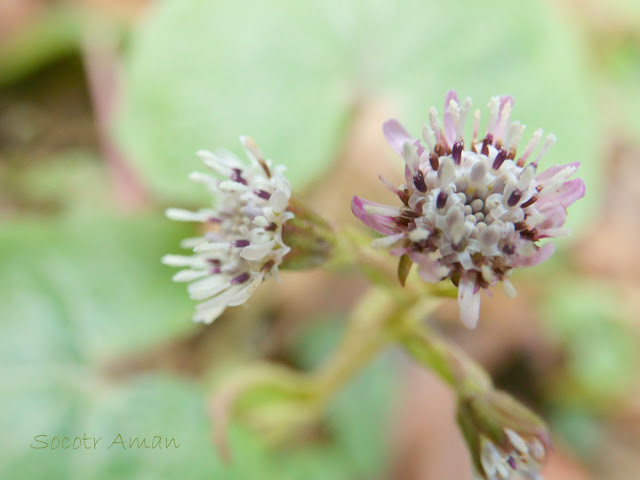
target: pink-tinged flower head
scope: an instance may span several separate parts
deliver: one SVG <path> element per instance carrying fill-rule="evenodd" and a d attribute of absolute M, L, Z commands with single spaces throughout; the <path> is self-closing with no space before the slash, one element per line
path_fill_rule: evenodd
<path fill-rule="evenodd" d="M 197 152 L 207 167 L 223 179 L 197 172 L 191 173 L 191 180 L 205 184 L 216 199 L 215 207 L 194 212 L 174 208 L 166 210 L 166 215 L 173 220 L 202 222 L 209 230 L 203 236 L 185 240 L 181 246 L 194 249 L 191 256 L 167 255 L 161 260 L 168 265 L 188 268 L 180 271 L 172 278 L 176 281 L 191 282 L 188 288 L 191 298 L 203 302 L 196 306 L 194 321 L 211 324 L 227 307 L 243 304 L 266 278 L 278 275 L 278 268 L 291 248 L 282 241 L 283 224 L 295 216 L 289 209 L 291 187 L 284 175 L 285 166 L 272 166 L 271 160 L 265 160 L 252 139 L 248 137 L 240 137 L 250 160 L 249 165 L 227 152 L 213 153 L 206 151 Z"/>
<path fill-rule="evenodd" d="M 566 209 L 585 194 L 585 184 L 580 178 L 570 179 L 580 166 L 578 162 L 553 167 L 537 173 L 538 163 L 556 141 L 555 135 L 548 135 L 543 141 L 542 129 L 536 130 L 520 155 L 516 153 L 525 128 L 520 122 L 510 120 L 513 103 L 511 96 L 493 97 L 488 104 L 489 116 L 486 135 L 479 137 L 480 110 L 475 110 L 472 141 L 466 145 L 463 134 L 466 119 L 471 110 L 471 101 L 468 97 L 461 102 L 454 91 L 447 93 L 442 123 L 434 107 L 429 110 L 429 121 L 423 126 L 422 139 L 414 139 L 396 119 L 384 122 L 383 131 L 388 143 L 405 159 L 405 184 L 395 187 L 385 179 L 380 179 L 400 200 L 399 206 L 388 206 L 353 197 L 352 212 L 365 224 L 384 236 L 374 241 L 375 246 L 390 247 L 393 255 L 407 255 L 417 266 L 419 275 L 424 281 L 435 282 L 449 278 L 459 287 L 458 296 L 462 322 L 473 329 L 479 317 L 480 298 L 479 291 L 502 281 L 508 294 L 513 295 L 515 291 L 508 278 L 514 267 L 535 265 L 550 257 L 555 249 L 553 244 L 538 245 L 539 240 L 566 235 Z"/>

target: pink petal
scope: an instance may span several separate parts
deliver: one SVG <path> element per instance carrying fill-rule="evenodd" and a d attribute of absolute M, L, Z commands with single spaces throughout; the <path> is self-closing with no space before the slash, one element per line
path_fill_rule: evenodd
<path fill-rule="evenodd" d="M 416 141 L 396 119 L 391 119 L 383 122 L 383 133 L 387 141 L 390 145 L 398 154 L 402 155 L 404 144 L 408 142 L 414 144 Z"/>
<path fill-rule="evenodd" d="M 541 213 L 545 215 L 545 220 L 538 226 L 538 230 L 542 230 L 554 228 L 558 228 L 564 225 L 567 217 L 567 213 L 565 207 L 559 204 L 555 203 L 545 203 L 541 209 Z"/>
<path fill-rule="evenodd" d="M 433 259 L 429 256 L 425 254 L 416 252 L 412 252 L 409 256 L 413 262 L 418 266 L 418 274 L 422 280 L 431 283 L 439 282 L 442 278 L 442 266 L 439 261 Z"/>
<path fill-rule="evenodd" d="M 536 181 L 543 183 L 551 179 L 558 173 L 568 167 L 572 167 L 573 171 L 571 175 L 577 170 L 580 165 L 580 162 L 573 162 L 563 165 L 555 165 L 542 172 L 535 177 Z"/>
<path fill-rule="evenodd" d="M 550 258 L 555 250 L 555 245 L 552 243 L 547 243 L 541 247 L 533 254 L 527 257 L 520 257 L 514 262 L 514 266 L 523 267 L 533 266 L 538 264 Z"/>
<path fill-rule="evenodd" d="M 390 235 L 398 233 L 398 227 L 393 220 L 393 217 L 389 216 L 367 213 L 364 208 L 365 205 L 384 206 L 384 205 L 366 200 L 362 199 L 355 195 L 352 200 L 351 207 L 352 213 L 367 226 L 385 235 Z"/>
<path fill-rule="evenodd" d="M 548 238 L 562 236 L 568 234 L 568 230 L 559 228 L 564 225 L 567 217 L 566 209 L 562 205 L 555 203 L 546 203 L 541 210 L 541 213 L 545 215 L 545 220 L 536 228 L 537 238 Z"/>
<path fill-rule="evenodd" d="M 480 292 L 476 290 L 476 274 L 466 274 L 461 277 L 458 288 L 458 298 L 460 314 L 462 323 L 468 328 L 473 329 L 477 324 L 479 318 L 480 304 Z"/>
<path fill-rule="evenodd" d="M 451 89 L 447 94 L 445 99 L 443 120 L 444 126 L 444 130 L 445 136 L 449 145 L 452 146 L 455 141 L 456 133 L 456 125 L 451 114 L 449 112 L 449 105 L 451 100 L 458 102 L 457 92 Z"/>
<path fill-rule="evenodd" d="M 583 180 L 580 177 L 566 182 L 562 185 L 558 193 L 553 196 L 555 200 L 567 208 L 580 198 L 584 197 L 586 191 L 586 187 Z"/>

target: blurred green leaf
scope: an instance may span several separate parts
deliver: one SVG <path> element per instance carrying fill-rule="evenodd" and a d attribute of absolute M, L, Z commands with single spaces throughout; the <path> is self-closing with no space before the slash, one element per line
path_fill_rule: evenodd
<path fill-rule="evenodd" d="M 165 253 L 178 250 L 179 241 L 187 235 L 188 229 L 160 216 L 117 218 L 94 213 L 92 216 L 80 215 L 64 220 L 47 222 L 5 223 L 0 250 L 8 252 L 0 276 L 0 284 L 6 300 L 0 304 L 3 333 L 0 339 L 2 358 L 10 359 L 24 354 L 39 360 L 41 352 L 25 349 L 19 340 L 27 331 L 40 332 L 51 331 L 49 335 L 35 336 L 34 341 L 42 341 L 46 349 L 57 348 L 52 358 L 70 358 L 90 363 L 99 362 L 119 354 L 149 347 L 193 328 L 189 318 L 192 306 L 182 286 L 170 282 L 171 269 L 160 264 L 160 258 Z"/>
<path fill-rule="evenodd" d="M 532 1 L 513 3 L 493 0 L 487 2 L 357 1 L 348 3 L 333 1 L 293 2 L 289 0 L 220 2 L 200 0 L 166 0 L 158 4 L 141 31 L 133 39 L 127 69 L 127 100 L 116 129 L 137 167 L 157 193 L 179 201 L 195 200 L 198 191 L 181 179 L 200 164 L 192 155 L 197 149 L 224 146 L 237 150 L 237 134 L 253 134 L 267 155 L 289 166 L 294 186 L 299 187 L 327 167 L 335 154 L 350 107 L 363 100 L 383 97 L 396 103 L 388 113 L 401 119 L 418 135 L 429 105 L 442 106 L 445 92 L 453 87 L 474 98 L 481 108 L 492 95 L 506 93 L 516 96 L 514 117 L 527 122 L 529 135 L 539 126 L 557 134 L 559 141 L 542 165 L 582 161 L 581 175 L 587 180 L 588 198 L 572 208 L 569 225 L 577 225 L 589 219 L 599 194 L 602 165 L 598 155 L 601 140 L 585 50 L 574 31 L 560 20 L 546 4 Z"/>
<path fill-rule="evenodd" d="M 342 56 L 329 48 L 330 33 L 325 25 L 315 22 L 304 2 L 279 1 L 273 2 L 211 2 L 207 0 L 161 1 L 144 26 L 134 37 L 127 65 L 127 99 L 117 130 L 133 161 L 153 190 L 162 195 L 185 201 L 203 197 L 204 189 L 196 189 L 185 179 L 189 171 L 203 167 L 194 154 L 199 149 L 227 148 L 240 154 L 239 135 L 252 135 L 266 157 L 288 166 L 290 180 L 297 186 L 316 177 L 337 150 L 341 131 L 348 114 L 348 99 L 343 77 Z"/>
<path fill-rule="evenodd" d="M 601 282 L 573 278 L 567 282 L 565 277 L 561 288 L 557 288 L 546 300 L 544 309 L 547 328 L 557 342 L 563 344 L 567 354 L 567 363 L 568 373 L 572 379 L 587 395 L 612 399 L 626 392 L 633 384 L 636 378 L 640 359 L 637 353 L 640 340 L 625 322 L 626 314 L 623 307 L 624 303 L 614 288 Z"/>
<path fill-rule="evenodd" d="M 629 137 L 636 142 L 640 142 L 640 117 L 634 114 L 640 107 L 640 90 L 638 86 L 640 82 L 640 47 L 633 41 L 623 42 L 609 45 L 610 50 L 601 53 L 605 58 L 604 64 L 598 69 L 597 74 L 603 94 L 604 114 L 617 136 L 616 140 L 621 141 Z"/>
<path fill-rule="evenodd" d="M 603 427 L 598 423 L 596 419 L 587 412 L 580 409 L 560 409 L 551 416 L 550 421 L 553 426 L 553 431 L 566 440 L 579 455 L 586 459 L 598 454 L 598 449 L 601 444 L 602 432 Z"/>

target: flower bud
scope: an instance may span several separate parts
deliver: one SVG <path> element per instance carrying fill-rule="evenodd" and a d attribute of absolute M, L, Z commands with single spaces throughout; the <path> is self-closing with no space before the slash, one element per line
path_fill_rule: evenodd
<path fill-rule="evenodd" d="M 480 478 L 489 480 L 541 479 L 538 472 L 545 460 L 550 447 L 549 434 L 543 421 L 530 410 L 505 392 L 492 390 L 459 397 L 457 419 L 470 450 L 475 470 Z"/>
<path fill-rule="evenodd" d="M 283 242 L 290 248 L 281 265 L 281 269 L 298 270 L 313 268 L 323 264 L 331 258 L 335 248 L 335 233 L 329 224 L 320 216 L 294 197 L 289 200 L 288 209 L 295 216 L 283 225 L 282 234 Z"/>

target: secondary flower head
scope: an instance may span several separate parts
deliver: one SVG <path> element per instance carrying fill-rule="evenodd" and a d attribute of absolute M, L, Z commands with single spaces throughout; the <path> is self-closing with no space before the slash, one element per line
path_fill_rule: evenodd
<path fill-rule="evenodd" d="M 565 235 L 566 208 L 585 194 L 585 183 L 579 178 L 568 180 L 578 170 L 579 162 L 552 167 L 542 172 L 537 172 L 539 159 L 545 155 L 556 140 L 555 136 L 549 135 L 543 140 L 542 130 L 537 130 L 519 156 L 517 150 L 525 128 L 520 122 L 510 120 L 513 103 L 511 96 L 493 97 L 488 104 L 489 116 L 486 136 L 479 138 L 480 110 L 475 111 L 472 141 L 466 146 L 463 135 L 466 119 L 471 109 L 471 101 L 468 97 L 460 103 L 455 92 L 451 91 L 446 95 L 444 121 L 440 122 L 435 108 L 429 109 L 429 120 L 423 127 L 423 141 L 413 138 L 398 121 L 393 119 L 384 123 L 383 132 L 388 142 L 405 160 L 405 184 L 396 187 L 381 177 L 382 182 L 400 199 L 400 206 L 388 206 L 353 197 L 352 212 L 365 224 L 381 233 L 383 237 L 374 241 L 375 246 L 392 247 L 391 252 L 417 264 L 420 278 L 433 283 L 449 277 L 457 286 L 461 317 L 464 324 L 473 329 L 479 317 L 480 291 L 502 281 L 508 294 L 513 296 L 516 292 L 507 278 L 515 267 L 535 265 L 549 258 L 555 249 L 553 243 L 537 244 L 541 239 Z M 537 156 L 531 156 L 541 143 Z"/>
<path fill-rule="evenodd" d="M 191 180 L 206 185 L 215 198 L 214 208 L 195 212 L 179 209 L 168 209 L 165 214 L 173 220 L 202 222 L 207 230 L 203 236 L 182 241 L 182 247 L 194 249 L 191 256 L 167 255 L 162 259 L 163 263 L 173 266 L 188 267 L 174 275 L 174 281 L 192 282 L 187 288 L 192 299 L 204 302 L 197 305 L 194 321 L 212 323 L 227 307 L 243 304 L 253 293 L 265 278 L 278 275 L 278 267 L 290 249 L 282 240 L 283 223 L 295 216 L 288 209 L 291 192 L 291 186 L 283 174 L 285 166 L 272 166 L 271 160 L 265 160 L 252 139 L 248 137 L 240 137 L 250 161 L 247 165 L 228 152 L 213 153 L 206 151 L 197 152 L 205 165 L 223 180 L 197 171 L 190 175 Z"/>
<path fill-rule="evenodd" d="M 549 435 L 544 422 L 523 405 L 504 392 L 494 390 L 459 398 L 457 419 L 470 450 L 477 478 L 485 480 L 542 480 L 539 470 L 546 460 L 550 446 Z"/>

